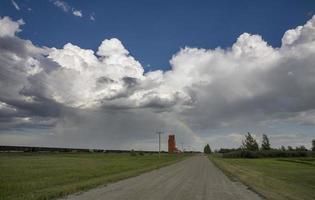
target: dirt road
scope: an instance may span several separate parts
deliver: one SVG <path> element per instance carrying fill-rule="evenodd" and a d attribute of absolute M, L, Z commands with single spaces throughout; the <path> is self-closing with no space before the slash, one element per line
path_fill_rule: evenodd
<path fill-rule="evenodd" d="M 105 187 L 96 188 L 81 194 L 68 196 L 66 200 L 163 200 L 209 200 L 234 200 L 238 199 L 243 200 L 256 200 L 261 199 L 258 195 L 248 189 L 240 183 L 231 181 L 205 156 L 195 156 L 178 163 L 131 178 L 110 184 Z"/>

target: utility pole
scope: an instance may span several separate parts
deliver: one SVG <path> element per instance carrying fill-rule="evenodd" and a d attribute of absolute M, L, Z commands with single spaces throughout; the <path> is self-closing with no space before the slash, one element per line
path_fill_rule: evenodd
<path fill-rule="evenodd" d="M 184 144 L 185 143 L 181 142 L 182 151 L 184 154 Z"/>
<path fill-rule="evenodd" d="M 160 158 L 161 144 L 161 134 L 163 134 L 163 132 L 161 131 L 157 131 L 156 135 L 157 133 L 159 136 L 159 160 Z"/>

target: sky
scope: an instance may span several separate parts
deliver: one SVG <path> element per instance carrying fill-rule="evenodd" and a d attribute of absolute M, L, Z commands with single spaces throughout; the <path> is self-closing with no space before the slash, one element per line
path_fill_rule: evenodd
<path fill-rule="evenodd" d="M 315 83 L 313 79 L 315 72 L 315 2 L 310 0 L 290 1 L 133 1 L 86 1 L 54 0 L 40 1 L 18 0 L 5 0 L 0 2 L 0 145 L 28 145 L 91 148 L 157 150 L 157 136 L 155 132 L 161 130 L 165 132 L 162 138 L 165 150 L 168 132 L 175 133 L 178 145 L 182 142 L 187 150 L 200 150 L 207 142 L 214 148 L 224 148 L 239 147 L 246 132 L 251 132 L 260 142 L 262 133 L 269 136 L 273 147 L 304 145 L 309 148 L 314 137 L 315 113 Z"/>

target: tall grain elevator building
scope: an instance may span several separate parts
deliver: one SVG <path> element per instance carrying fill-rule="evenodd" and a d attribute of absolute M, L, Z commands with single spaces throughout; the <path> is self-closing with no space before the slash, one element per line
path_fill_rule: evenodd
<path fill-rule="evenodd" d="M 175 135 L 169 135 L 168 142 L 168 153 L 175 153 L 177 150 L 176 146 Z"/>

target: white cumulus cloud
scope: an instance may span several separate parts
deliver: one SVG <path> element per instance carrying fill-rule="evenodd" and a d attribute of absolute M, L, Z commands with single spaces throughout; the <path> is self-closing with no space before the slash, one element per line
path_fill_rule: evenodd
<path fill-rule="evenodd" d="M 235 145 L 241 136 L 229 133 L 221 137 L 214 136 L 206 132 L 212 129 L 242 129 L 250 127 L 254 129 L 268 123 L 282 122 L 300 124 L 314 124 L 315 96 L 315 16 L 304 25 L 288 31 L 284 33 L 281 46 L 276 48 L 271 46 L 259 35 L 244 33 L 239 36 L 230 48 L 205 49 L 185 47 L 175 54 L 170 61 L 172 69 L 168 71 L 157 70 L 146 73 L 141 63 L 134 58 L 118 38 L 104 39 L 96 52 L 68 43 L 62 49 L 37 47 L 29 41 L 18 38 L 15 34 L 20 31 L 20 25 L 24 24 L 22 20 L 14 21 L 4 16 L 0 21 L 0 60 L 1 80 L 0 104 L 4 108 L 0 110 L 7 118 L 7 122 L 0 123 L 0 128 L 5 129 L 21 126 L 56 128 L 57 136 L 69 131 L 72 135 L 79 131 L 83 142 L 87 136 L 76 128 L 96 127 L 95 138 L 109 137 L 128 137 L 124 131 L 143 136 L 146 132 L 157 128 L 155 122 L 166 129 L 176 129 L 183 132 L 183 140 L 193 139 L 196 145 L 202 143 L 202 138 L 221 142 L 230 139 L 227 143 Z M 144 120 L 147 116 L 146 125 L 142 124 L 140 119 Z M 67 10 L 58 0 L 58 6 Z M 85 119 L 83 124 L 80 120 L 80 116 Z M 121 124 L 129 124 L 125 128 Z M 135 120 L 133 116 L 140 117 Z M 17 119 L 30 119 L 25 121 Z M 107 129 L 109 133 L 103 134 Z"/>
<path fill-rule="evenodd" d="M 24 24 L 24 21 L 21 19 L 15 22 L 16 21 L 12 21 L 9 17 L 5 17 L 1 18 L 0 16 L 0 37 L 8 36 L 11 37 L 15 35 L 16 33 L 21 31 L 21 29 L 19 27 Z"/>

